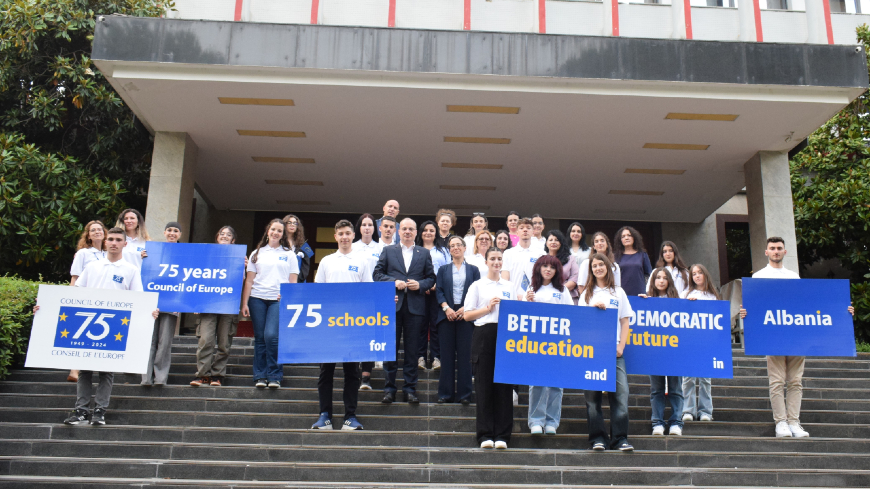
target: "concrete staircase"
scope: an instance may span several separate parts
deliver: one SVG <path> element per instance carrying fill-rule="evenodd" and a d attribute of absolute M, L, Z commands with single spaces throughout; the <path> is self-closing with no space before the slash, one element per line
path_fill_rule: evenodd
<path fill-rule="evenodd" d="M 422 371 L 417 391 L 422 403 L 381 405 L 382 371 L 374 371 L 374 391 L 362 391 L 358 415 L 366 430 L 360 432 L 307 430 L 317 417 L 316 366 L 285 366 L 285 379 L 281 390 L 254 389 L 251 377 L 251 339 L 236 338 L 225 387 L 188 387 L 195 372 L 196 337 L 176 337 L 170 386 L 140 388 L 138 376 L 117 374 L 106 427 L 68 426 L 61 424 L 74 403 L 75 384 L 65 382 L 65 371 L 18 370 L 0 384 L 0 488 L 245 487 L 411 487 L 419 485 L 463 487 L 649 486 L 743 486 L 870 487 L 870 354 L 854 359 L 809 359 L 805 375 L 802 423 L 813 437 L 801 439 L 774 439 L 764 359 L 735 351 L 735 379 L 714 381 L 714 422 L 687 422 L 683 437 L 651 436 L 648 377 L 629 375 L 633 453 L 587 451 L 585 406 L 581 392 L 567 390 L 563 401 L 563 420 L 557 436 L 531 436 L 525 421 L 527 395 L 522 393 L 509 451 L 480 450 L 473 439 L 475 406 L 435 404 L 438 372 Z M 342 414 L 340 379 L 335 390 L 337 424 Z"/>

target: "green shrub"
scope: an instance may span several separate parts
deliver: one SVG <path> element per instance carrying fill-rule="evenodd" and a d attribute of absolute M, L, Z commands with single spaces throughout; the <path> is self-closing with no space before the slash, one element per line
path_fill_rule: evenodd
<path fill-rule="evenodd" d="M 0 277 L 0 380 L 8 375 L 10 366 L 23 362 L 26 353 L 32 322 L 33 314 L 32 310 L 35 304 L 39 284 L 45 282 L 34 282 L 15 277 Z"/>
<path fill-rule="evenodd" d="M 867 343 L 857 342 L 856 345 L 857 352 L 861 352 L 870 353 L 870 343 Z"/>

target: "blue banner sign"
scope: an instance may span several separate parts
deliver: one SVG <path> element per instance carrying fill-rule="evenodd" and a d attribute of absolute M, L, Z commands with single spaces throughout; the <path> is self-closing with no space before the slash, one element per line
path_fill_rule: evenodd
<path fill-rule="evenodd" d="M 141 278 L 145 292 L 159 292 L 158 306 L 161 311 L 170 312 L 187 312 L 229 314 L 239 314 L 244 275 L 244 267 L 246 246 L 242 245 L 167 243 L 147 241 L 146 245 L 147 257 L 142 261 Z"/>
<path fill-rule="evenodd" d="M 635 314 L 630 320 L 630 332 L 624 351 L 627 374 L 719 378 L 733 378 L 732 352 L 729 302 L 725 301 L 629 297 L 629 301 Z"/>
<path fill-rule="evenodd" d="M 126 351 L 128 333 L 131 316 L 130 312 L 110 309 L 67 307 L 60 307 L 54 343 L 54 348 L 62 348 L 109 351 Z"/>
<path fill-rule="evenodd" d="M 279 343 L 278 364 L 355 362 L 360 361 L 396 361 L 395 283 L 391 282 L 370 283 L 352 283 L 282 284 L 279 319 Z"/>
<path fill-rule="evenodd" d="M 747 312 L 744 322 L 745 351 L 747 355 L 796 356 L 856 356 L 853 319 L 847 309 L 850 304 L 850 288 L 848 280 L 817 279 L 785 279 L 743 278 L 743 305 Z"/>
<path fill-rule="evenodd" d="M 582 389 L 614 392 L 616 385 L 616 341 L 617 313 L 614 309 L 601 310 L 597 308 L 518 301 L 502 301 L 500 305 L 496 350 L 495 382 L 513 384 Z"/>

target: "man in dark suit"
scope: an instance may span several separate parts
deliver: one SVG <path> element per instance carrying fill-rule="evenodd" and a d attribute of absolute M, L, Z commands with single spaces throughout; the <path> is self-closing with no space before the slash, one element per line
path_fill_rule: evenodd
<path fill-rule="evenodd" d="M 417 233 L 416 222 L 409 218 L 402 220 L 399 227 L 400 244 L 384 247 L 373 273 L 373 281 L 391 281 L 395 282 L 397 292 L 396 313 L 396 348 L 404 336 L 403 388 L 405 402 L 414 403 L 420 402 L 416 396 L 417 370 L 416 354 L 419 331 L 425 319 L 426 309 L 424 291 L 431 289 L 435 283 L 435 275 L 429 250 L 413 244 Z M 386 382 L 383 402 L 388 404 L 394 402 L 397 389 L 396 384 L 397 362 L 384 362 Z"/>

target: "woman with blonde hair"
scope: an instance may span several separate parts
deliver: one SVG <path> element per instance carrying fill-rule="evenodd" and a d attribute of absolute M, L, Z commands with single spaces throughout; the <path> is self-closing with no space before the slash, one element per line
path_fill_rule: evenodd
<path fill-rule="evenodd" d="M 131 243 L 144 245 L 144 242 L 150 240 L 150 236 L 145 226 L 145 219 L 139 211 L 129 208 L 122 211 L 118 216 L 115 226 L 124 229 L 127 243 Z"/>

